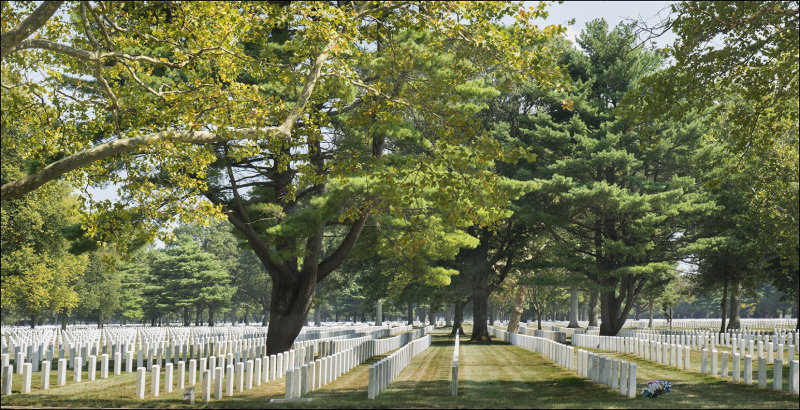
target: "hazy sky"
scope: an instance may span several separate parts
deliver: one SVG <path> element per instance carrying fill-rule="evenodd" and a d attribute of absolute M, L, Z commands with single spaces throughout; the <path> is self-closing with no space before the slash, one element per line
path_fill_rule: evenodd
<path fill-rule="evenodd" d="M 546 24 L 561 24 L 566 25 L 571 19 L 575 18 L 575 24 L 567 27 L 567 37 L 574 39 L 583 29 L 588 22 L 598 18 L 604 18 L 612 28 L 620 22 L 631 20 L 641 20 L 651 25 L 655 24 L 668 16 L 670 2 L 664 1 L 566 1 L 561 4 L 551 4 L 546 9 L 549 13 Z M 661 47 L 671 44 L 675 37 L 673 33 L 669 32 L 655 40 L 657 45 Z M 536 2 L 526 2 L 533 6 Z"/>

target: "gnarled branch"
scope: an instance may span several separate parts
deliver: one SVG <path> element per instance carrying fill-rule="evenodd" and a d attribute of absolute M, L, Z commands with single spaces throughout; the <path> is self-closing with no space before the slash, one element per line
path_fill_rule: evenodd
<path fill-rule="evenodd" d="M 64 2 L 62 1 L 45 1 L 29 16 L 12 29 L 2 34 L 2 38 L 0 41 L 0 59 L 4 58 L 19 44 L 46 23 Z"/>

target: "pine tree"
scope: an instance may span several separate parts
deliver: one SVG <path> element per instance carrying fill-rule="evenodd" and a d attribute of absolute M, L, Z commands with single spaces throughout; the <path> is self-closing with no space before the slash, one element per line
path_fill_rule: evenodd
<path fill-rule="evenodd" d="M 604 335 L 616 335 L 623 325 L 639 294 L 652 276 L 670 269 L 683 254 L 681 249 L 689 239 L 683 232 L 688 230 L 693 219 L 712 210 L 714 204 L 698 191 L 696 181 L 691 175 L 692 165 L 702 131 L 698 121 L 670 122 L 667 118 L 641 124 L 618 114 L 617 109 L 626 92 L 637 87 L 637 80 L 658 67 L 661 58 L 652 51 L 638 47 L 631 26 L 621 25 L 610 31 L 603 20 L 589 22 L 577 41 L 582 50 L 572 50 L 565 53 L 563 61 L 573 78 L 574 86 L 570 92 L 539 91 L 541 97 L 531 108 L 529 133 L 540 150 L 539 161 L 547 165 L 539 168 L 540 195 L 547 200 L 542 217 L 560 243 L 563 266 L 583 273 L 598 286 L 602 321 L 600 331 Z M 563 100 L 573 101 L 572 109 L 563 109 Z"/>
<path fill-rule="evenodd" d="M 202 250 L 199 243 L 187 236 L 181 236 L 176 244 L 166 249 L 160 256 L 156 258 L 151 267 L 151 275 L 161 288 L 157 297 L 157 303 L 172 312 L 176 307 L 182 311 L 183 326 L 189 326 L 191 321 L 189 312 L 192 307 L 197 305 L 209 309 L 209 326 L 214 326 L 214 315 L 220 308 L 229 304 L 237 288 L 230 286 L 230 275 L 222 266 L 221 262 L 211 254 Z"/>

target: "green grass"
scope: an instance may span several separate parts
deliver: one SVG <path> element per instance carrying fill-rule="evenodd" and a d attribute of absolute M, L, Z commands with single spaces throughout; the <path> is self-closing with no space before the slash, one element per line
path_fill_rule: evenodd
<path fill-rule="evenodd" d="M 488 345 L 472 343 L 462 336 L 458 397 L 450 397 L 450 367 L 454 342 L 445 330 L 436 330 L 431 347 L 422 352 L 375 400 L 367 399 L 368 367 L 380 358 L 375 357 L 319 390 L 309 394 L 313 402 L 270 404 L 268 399 L 284 397 L 284 379 L 272 381 L 250 390 L 204 404 L 197 389 L 195 407 L 210 408 L 558 408 L 672 408 L 676 407 L 699 408 L 799 408 L 797 396 L 752 386 L 734 385 L 728 381 L 690 371 L 682 371 L 625 355 L 619 357 L 637 362 L 639 390 L 648 379 L 659 378 L 674 381 L 674 391 L 654 399 L 624 398 L 614 391 L 579 377 L 573 372 L 562 368 L 540 355 L 515 346 L 499 342 Z M 19 395 L 20 375 L 15 375 L 13 395 L 1 397 L 1 406 L 110 407 L 188 407 L 180 404 L 182 391 L 163 394 L 159 397 L 151 397 L 149 382 L 146 387 L 147 397 L 141 401 L 134 398 L 135 374 L 128 374 L 87 382 L 85 371 L 81 383 L 68 382 L 66 386 L 54 386 L 56 373 L 52 371 L 51 390 L 44 392 L 38 390 L 38 373 L 33 373 L 33 394 Z"/>

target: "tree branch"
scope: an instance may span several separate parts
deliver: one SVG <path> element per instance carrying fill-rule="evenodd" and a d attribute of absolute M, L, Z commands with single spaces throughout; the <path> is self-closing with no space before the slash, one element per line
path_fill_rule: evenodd
<path fill-rule="evenodd" d="M 225 205 L 222 200 L 212 193 L 206 192 L 204 195 L 209 201 L 216 205 L 221 205 L 229 221 L 244 234 L 249 243 L 256 255 L 262 262 L 271 275 L 279 276 L 290 281 L 294 279 L 293 275 L 289 271 L 285 264 L 277 262 L 273 259 L 272 252 L 269 247 L 255 231 L 252 226 L 244 221 Z"/>
<path fill-rule="evenodd" d="M 357 241 L 364 226 L 368 218 L 368 213 L 366 210 L 363 215 L 353 224 L 347 235 L 337 249 L 329 256 L 322 261 L 319 265 L 317 275 L 317 282 L 319 282 L 323 279 L 341 264 L 349 254 Z"/>
<path fill-rule="evenodd" d="M 28 38 L 31 34 L 43 26 L 53 15 L 64 2 L 62 1 L 44 1 L 31 15 L 26 18 L 15 27 L 5 33 L 2 33 L 2 38 L 0 41 L 0 60 L 5 58 L 12 50 L 24 40 Z"/>
<path fill-rule="evenodd" d="M 121 139 L 98 145 L 55 162 L 45 167 L 41 170 L 16 181 L 3 184 L 0 190 L 0 200 L 12 199 L 31 192 L 44 184 L 69 172 L 91 163 L 135 150 L 145 145 L 160 141 L 167 140 L 196 144 L 205 144 L 240 139 L 256 139 L 267 133 L 281 132 L 273 126 L 264 128 L 247 128 L 228 130 L 221 132 L 199 131 L 164 131 L 141 136 Z M 277 134 L 282 137 L 289 138 L 285 135 Z"/>

